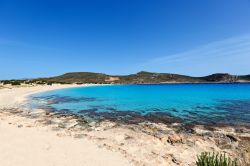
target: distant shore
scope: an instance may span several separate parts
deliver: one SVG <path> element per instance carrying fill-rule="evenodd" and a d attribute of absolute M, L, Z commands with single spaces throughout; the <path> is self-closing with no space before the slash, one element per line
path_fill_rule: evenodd
<path fill-rule="evenodd" d="M 19 87 L 11 86 L 7 88 L 0 89 L 0 133 L 1 131 L 0 140 L 3 146 L 0 147 L 0 158 L 1 164 L 10 166 L 19 165 L 31 166 L 35 163 L 39 166 L 53 164 L 56 166 L 63 165 L 73 165 L 78 166 L 82 165 L 89 166 L 102 165 L 103 162 L 108 166 L 127 165 L 144 166 L 161 165 L 194 165 L 197 155 L 204 151 L 225 153 L 232 158 L 236 158 L 244 165 L 250 162 L 250 128 L 243 126 L 211 126 L 208 130 L 207 126 L 198 125 L 193 127 L 188 130 L 180 130 L 180 122 L 167 124 L 156 122 L 142 121 L 136 124 L 128 124 L 118 123 L 105 119 L 99 122 L 72 115 L 39 109 L 33 110 L 28 110 L 24 107 L 27 96 L 32 94 L 37 93 L 64 88 L 69 88 L 87 86 L 94 86 L 89 84 L 87 85 L 37 85 L 30 87 Z"/>

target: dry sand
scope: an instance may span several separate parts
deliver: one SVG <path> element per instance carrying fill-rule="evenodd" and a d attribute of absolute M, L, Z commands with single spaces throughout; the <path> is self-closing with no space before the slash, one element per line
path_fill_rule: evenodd
<path fill-rule="evenodd" d="M 95 143 L 87 139 L 77 139 L 69 136 L 61 137 L 57 136 L 55 132 L 47 128 L 46 126 L 27 127 L 20 125 L 20 123 L 24 124 L 29 122 L 30 126 L 33 124 L 27 119 L 16 116 L 5 116 L 0 110 L 0 165 L 3 166 L 46 166 L 104 166 L 127 166 L 131 164 L 119 153 L 108 150 L 103 148 L 99 148 Z M 75 87 L 77 85 L 55 85 L 51 86 L 22 87 L 9 89 L 0 89 L 0 109 L 14 108 L 22 106 L 26 96 L 34 93 L 61 88 Z"/>

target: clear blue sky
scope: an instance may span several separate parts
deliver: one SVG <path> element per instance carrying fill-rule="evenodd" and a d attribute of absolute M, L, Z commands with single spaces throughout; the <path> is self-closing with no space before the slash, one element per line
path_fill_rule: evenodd
<path fill-rule="evenodd" d="M 217 72 L 229 72 L 233 74 L 250 74 L 250 0 L 244 0 L 80 0 L 57 0 L 0 0 L 0 79 L 23 78 L 50 76 L 61 74 L 66 72 L 83 71 L 101 72 L 111 74 L 127 74 L 144 70 L 158 72 L 167 72 L 199 76 Z"/>

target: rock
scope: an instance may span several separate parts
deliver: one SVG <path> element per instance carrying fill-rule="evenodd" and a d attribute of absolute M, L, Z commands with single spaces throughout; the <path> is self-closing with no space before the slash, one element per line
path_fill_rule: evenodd
<path fill-rule="evenodd" d="M 178 165 L 180 164 L 174 156 L 172 159 L 172 162 Z"/>
<path fill-rule="evenodd" d="M 218 138 L 214 139 L 216 143 L 216 145 L 222 149 L 231 149 L 232 147 L 232 142 L 230 138 L 228 137 L 221 137 L 223 138 Z"/>
<path fill-rule="evenodd" d="M 248 150 L 247 148 L 246 153 L 245 152 L 243 158 L 245 162 L 245 163 L 250 164 L 250 147 L 248 147 Z"/>
<path fill-rule="evenodd" d="M 179 123 L 173 123 L 172 126 L 181 126 L 181 124 Z"/>
<path fill-rule="evenodd" d="M 178 136 L 180 135 L 174 134 L 169 136 L 168 135 L 168 139 L 167 142 L 171 143 L 173 145 L 175 143 L 182 143 L 182 137 Z"/>
<path fill-rule="evenodd" d="M 102 125 L 104 129 L 108 129 L 113 127 L 117 125 L 116 124 L 112 122 L 106 121 L 105 121 L 101 123 L 101 127 Z"/>
<path fill-rule="evenodd" d="M 245 133 L 246 132 L 245 129 L 241 128 L 236 128 L 235 131 L 237 133 Z"/>
<path fill-rule="evenodd" d="M 97 122 L 93 121 L 88 124 L 90 127 L 93 127 L 97 124 L 95 123 Z"/>
<path fill-rule="evenodd" d="M 71 128 L 76 126 L 77 124 L 78 126 L 78 122 L 74 121 L 66 123 L 65 124 L 66 129 L 67 128 Z"/>
<path fill-rule="evenodd" d="M 21 128 L 24 126 L 21 124 L 16 127 Z"/>
<path fill-rule="evenodd" d="M 133 139 L 133 137 L 129 135 L 125 135 L 124 140 L 129 140 Z"/>
<path fill-rule="evenodd" d="M 86 134 L 76 134 L 75 133 L 74 138 L 82 138 L 86 136 Z"/>
<path fill-rule="evenodd" d="M 28 128 L 35 127 L 33 125 L 29 124 L 25 126 Z"/>
<path fill-rule="evenodd" d="M 235 136 L 231 135 L 225 135 L 233 142 L 237 142 L 238 140 Z"/>
<path fill-rule="evenodd" d="M 195 139 L 184 139 L 186 140 L 182 140 L 184 144 L 185 144 L 190 147 L 194 147 L 195 145 Z"/>
<path fill-rule="evenodd" d="M 214 137 L 214 133 L 209 131 L 208 131 L 206 132 L 205 132 L 201 135 L 203 136 Z"/>
<path fill-rule="evenodd" d="M 250 137 L 248 136 L 239 136 L 240 140 L 245 141 L 250 141 Z"/>
<path fill-rule="evenodd" d="M 63 123 L 59 123 L 58 126 L 58 128 L 66 128 L 65 124 Z"/>
<path fill-rule="evenodd" d="M 165 136 L 161 137 L 160 138 L 160 139 L 163 143 L 168 142 L 169 138 L 167 137 L 163 137 Z"/>

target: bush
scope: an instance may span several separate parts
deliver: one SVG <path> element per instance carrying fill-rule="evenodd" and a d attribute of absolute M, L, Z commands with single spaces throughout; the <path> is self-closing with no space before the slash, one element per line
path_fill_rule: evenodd
<path fill-rule="evenodd" d="M 205 152 L 204 152 L 197 156 L 197 158 L 196 165 L 199 166 L 237 166 L 237 164 L 236 160 L 232 160 L 228 157 L 225 156 L 225 153 L 224 155 L 217 153 L 218 154 L 212 153 L 212 154 Z"/>
<path fill-rule="evenodd" d="M 1 82 L 5 85 L 10 84 L 11 84 L 11 82 L 6 80 Z"/>
<path fill-rule="evenodd" d="M 45 82 L 39 81 L 37 82 L 36 83 L 36 84 L 41 85 L 43 85 L 47 83 Z"/>
<path fill-rule="evenodd" d="M 21 83 L 17 81 L 13 81 L 15 82 L 11 82 L 11 85 L 15 86 L 16 85 L 21 85 Z"/>

